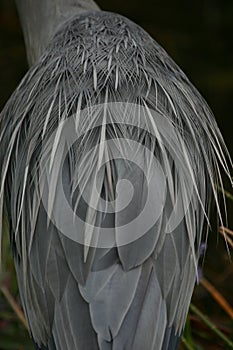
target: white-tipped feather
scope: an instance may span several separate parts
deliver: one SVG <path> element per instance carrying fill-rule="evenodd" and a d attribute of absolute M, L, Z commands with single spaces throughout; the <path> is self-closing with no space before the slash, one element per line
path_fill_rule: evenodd
<path fill-rule="evenodd" d="M 78 323 L 75 300 L 79 300 L 79 306 L 86 317 L 82 330 L 89 329 L 92 338 L 98 333 L 98 344 L 109 345 L 103 335 L 123 348 L 132 349 L 129 339 L 139 339 L 143 328 L 143 320 L 137 308 L 147 310 L 149 300 L 154 300 L 155 296 L 150 289 L 156 284 L 156 302 L 163 315 L 154 313 L 161 325 L 156 324 L 154 338 L 150 334 L 151 343 L 160 346 L 162 341 L 157 333 L 168 334 L 175 330 L 179 336 L 183 328 L 196 277 L 201 241 L 207 239 L 203 223 L 209 224 L 208 218 L 212 192 L 221 224 L 223 224 L 216 184 L 222 188 L 224 205 L 225 201 L 221 171 L 225 172 L 232 183 L 230 172 L 232 163 L 219 130 L 205 102 L 183 73 L 156 42 L 139 27 L 121 16 L 99 12 L 74 18 L 59 29 L 41 59 L 27 74 L 1 113 L 0 146 L 1 181 L 0 198 L 0 226 L 3 220 L 3 209 L 7 210 L 12 228 L 12 243 L 14 251 L 20 262 L 17 266 L 23 301 L 34 339 L 40 344 L 48 344 L 48 332 L 50 325 L 42 309 L 54 293 L 54 275 L 62 296 L 53 306 L 49 304 L 53 326 L 51 331 L 58 349 L 65 349 L 68 343 L 83 345 L 73 329 L 70 333 L 72 339 L 60 334 L 62 323 L 60 319 L 63 306 L 70 325 Z M 144 168 L 144 176 L 153 182 L 155 195 L 157 187 L 163 186 L 159 179 L 151 179 L 155 157 L 161 166 L 167 187 L 163 210 L 154 226 L 138 239 L 125 246 L 117 246 L 117 226 L 113 245 L 104 252 L 94 252 L 92 245 L 97 242 L 101 235 L 99 226 L 95 227 L 97 221 L 124 225 L 132 215 L 130 204 L 124 211 L 108 216 L 108 204 L 102 205 L 103 197 L 113 205 L 120 206 L 121 202 L 116 193 L 117 182 L 129 178 L 135 180 L 136 189 L 134 213 L 141 214 L 144 199 L 147 194 L 143 176 L 133 164 L 141 157 Z M 62 234 L 53 222 L 53 211 L 57 188 L 64 165 L 68 181 L 66 194 L 73 211 L 73 224 L 81 206 L 87 223 L 79 234 L 84 238 L 81 248 Z M 108 289 L 112 282 L 116 283 L 118 275 L 123 276 L 119 283 L 119 288 L 129 285 L 128 277 L 132 274 L 133 287 L 125 289 L 125 300 L 118 300 L 121 306 L 128 300 L 127 308 L 114 319 L 112 299 L 117 298 L 117 287 L 113 290 Z M 64 124 L 70 118 L 74 118 L 73 124 L 77 139 L 66 145 L 61 142 Z M 166 225 L 173 209 L 184 208 L 185 216 L 171 232 L 166 233 Z M 99 292 L 91 291 L 93 298 L 87 308 L 81 295 L 87 295 L 94 275 L 97 280 Z M 42 202 L 41 192 L 46 191 L 46 184 L 42 181 L 44 169 L 48 171 L 49 181 L 47 204 Z M 121 328 L 124 322 L 135 325 L 128 337 Z M 105 326 L 105 319 L 98 320 L 98 312 L 102 313 L 115 329 Z M 87 349 L 97 350 L 97 339 L 91 338 L 90 345 Z M 49 241 L 46 254 L 43 261 L 43 238 Z M 102 272 L 92 272 L 92 266 L 106 274 L 106 282 L 102 280 Z M 33 266 L 32 254 L 38 256 L 37 267 Z M 43 278 L 34 277 L 35 271 L 43 271 Z M 102 297 L 106 299 L 105 307 L 101 310 Z M 109 161 L 116 150 L 118 158 Z M 132 159 L 127 159 L 128 152 L 134 152 Z M 86 210 L 83 204 L 84 199 L 89 201 Z M 175 136 L 168 138 L 170 128 Z M 63 202 L 60 198 L 61 214 L 63 213 Z M 165 121 L 165 131 L 159 120 Z M 44 286 L 36 284 L 43 279 Z M 94 209 L 102 209 L 101 215 Z M 63 156 L 67 150 L 66 163 Z M 193 191 L 190 198 L 189 193 L 190 187 Z M 74 309 L 69 300 L 70 294 Z M 112 148 L 107 144 L 112 141 Z"/>

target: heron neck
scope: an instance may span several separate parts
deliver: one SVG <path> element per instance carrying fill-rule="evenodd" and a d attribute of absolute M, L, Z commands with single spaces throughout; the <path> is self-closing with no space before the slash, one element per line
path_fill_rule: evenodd
<path fill-rule="evenodd" d="M 51 39 L 57 28 L 62 22 L 67 20 L 69 17 L 91 10 L 99 10 L 99 7 L 95 4 L 93 0 L 15 0 L 16 2 L 23 31 L 29 66 L 36 62 L 43 52 Z"/>

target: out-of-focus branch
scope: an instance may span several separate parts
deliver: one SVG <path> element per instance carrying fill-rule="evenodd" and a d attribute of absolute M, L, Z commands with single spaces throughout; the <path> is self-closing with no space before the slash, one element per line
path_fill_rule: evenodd
<path fill-rule="evenodd" d="M 200 318 L 209 328 L 210 329 L 226 344 L 228 344 L 227 345 L 229 349 L 233 349 L 233 345 L 232 341 L 227 338 L 213 323 L 209 320 L 209 318 L 204 315 L 197 307 L 192 304 L 190 306 L 190 310 Z"/>
<path fill-rule="evenodd" d="M 202 278 L 200 282 L 203 287 L 208 291 L 221 307 L 230 317 L 233 321 L 233 310 L 231 306 L 226 300 L 219 292 L 209 281 L 204 278 Z"/>
<path fill-rule="evenodd" d="M 29 328 L 23 312 L 22 311 L 20 307 L 15 300 L 9 291 L 6 286 L 1 285 L 0 288 L 1 291 L 12 308 L 17 316 L 28 331 L 29 331 Z"/>
<path fill-rule="evenodd" d="M 182 341 L 182 342 L 184 345 L 186 349 L 191 350 L 195 350 L 192 345 L 190 345 L 187 339 L 186 339 L 183 335 L 181 339 Z"/>
<path fill-rule="evenodd" d="M 229 192 L 225 190 L 221 190 L 223 189 L 219 186 L 218 185 L 218 190 L 223 193 L 224 193 L 225 197 L 233 201 L 233 195 Z"/>
<path fill-rule="evenodd" d="M 220 228 L 219 226 L 219 231 L 224 237 L 227 242 L 231 247 L 232 249 L 233 247 L 233 240 L 228 236 L 232 236 L 233 238 L 233 231 L 225 227 L 221 226 Z"/>

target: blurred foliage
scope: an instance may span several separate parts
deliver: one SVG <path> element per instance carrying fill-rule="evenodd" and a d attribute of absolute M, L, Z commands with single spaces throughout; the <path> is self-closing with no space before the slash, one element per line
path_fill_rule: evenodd
<path fill-rule="evenodd" d="M 6 223 L 4 223 L 3 233 L 4 231 L 2 246 L 2 263 L 0 277 L 0 350 L 32 350 L 33 348 L 28 332 L 22 323 L 18 318 L 14 311 L 8 302 L 4 297 L 3 293 L 1 293 L 1 288 L 4 286 L 14 297 L 16 302 L 20 305 L 20 301 L 18 292 L 17 283 L 14 266 L 12 259 L 10 244 L 9 240 L 8 227 Z"/>
<path fill-rule="evenodd" d="M 162 0 L 145 0 L 141 2 L 133 0 L 99 0 L 98 4 L 105 10 L 121 13 L 135 21 L 148 31 L 169 53 L 188 75 L 205 97 L 212 108 L 222 131 L 231 154 L 233 145 L 232 128 L 233 66 L 232 62 L 233 54 L 232 36 L 233 28 L 233 0 L 227 0 Z M 229 345 L 194 311 L 196 307 L 229 341 L 233 341 L 233 321 L 222 309 L 219 304 L 200 283 L 195 290 L 193 298 L 194 309 L 190 310 L 181 344 L 179 349 L 211 350 L 230 349 Z M 22 35 L 14 5 L 12 0 L 0 0 L 0 110 L 26 71 L 27 67 Z M 203 274 L 226 300 L 233 306 L 233 264 L 229 257 L 223 237 L 217 234 L 217 222 L 209 236 L 208 248 L 204 261 Z M 0 350 L 25 350 L 33 348 L 27 331 L 1 292 L 0 293 Z M 0 275 L 0 287 L 3 286 L 8 289 L 18 305 L 20 305 L 16 279 L 11 254 L 9 239 L 6 227 L 3 242 L 3 258 L 2 271 Z M 233 227 L 233 218 L 232 214 L 233 204 L 232 198 L 228 196 L 229 227 Z"/>

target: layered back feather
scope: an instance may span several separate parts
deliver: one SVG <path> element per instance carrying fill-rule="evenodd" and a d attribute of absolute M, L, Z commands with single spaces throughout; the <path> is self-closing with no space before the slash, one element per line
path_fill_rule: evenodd
<path fill-rule="evenodd" d="M 10 225 L 10 232 L 22 302 L 35 343 L 48 349 L 147 349 L 176 349 L 185 321 L 196 278 L 201 242 L 205 239 L 212 194 L 221 220 L 217 190 L 218 185 L 222 186 L 221 170 L 230 177 L 231 162 L 221 134 L 211 112 L 206 103 L 185 75 L 161 47 L 141 28 L 122 16 L 105 12 L 89 12 L 69 19 L 56 33 L 41 58 L 28 72 L 6 105 L 1 115 L 0 150 L 1 178 L 1 215 L 5 208 Z"/>

